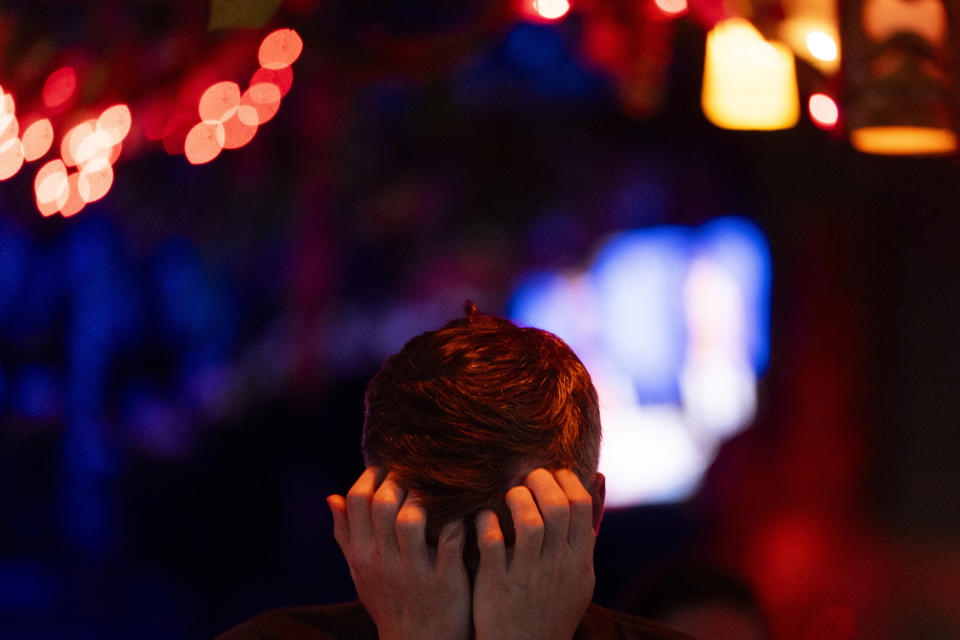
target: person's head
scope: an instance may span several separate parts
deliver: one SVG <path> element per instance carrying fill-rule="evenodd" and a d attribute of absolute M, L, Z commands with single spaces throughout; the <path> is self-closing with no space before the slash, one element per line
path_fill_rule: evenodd
<path fill-rule="evenodd" d="M 363 441 L 364 462 L 394 471 L 400 485 L 421 495 L 430 529 L 490 507 L 502 513 L 503 495 L 539 465 L 548 469 L 571 468 L 597 500 L 602 501 L 602 477 L 597 474 L 601 429 L 597 395 L 587 371 L 572 350 L 555 335 L 536 328 L 520 328 L 505 319 L 480 313 L 468 302 L 467 317 L 451 321 L 441 328 L 415 337 L 388 359 L 367 387 Z"/>

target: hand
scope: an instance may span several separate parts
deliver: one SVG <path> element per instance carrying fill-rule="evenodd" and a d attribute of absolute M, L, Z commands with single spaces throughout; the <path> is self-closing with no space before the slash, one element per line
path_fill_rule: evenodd
<path fill-rule="evenodd" d="M 505 495 L 517 536 L 511 553 L 506 547 L 497 516 L 493 511 L 482 511 L 476 518 L 480 559 L 474 584 L 473 617 L 477 640 L 548 640 L 571 639 L 591 599 L 595 582 L 593 555 L 595 539 L 591 496 L 573 472 L 565 469 L 551 473 L 543 469 L 536 469 L 527 476 L 524 486 L 514 487 Z"/>
<path fill-rule="evenodd" d="M 403 640 L 409 638 L 437 640 L 466 640 L 470 632 L 471 595 L 469 582 L 462 556 L 466 530 L 462 521 L 449 523 L 443 527 L 435 550 L 427 546 L 425 533 L 426 515 L 413 493 L 408 493 L 397 485 L 393 473 L 387 474 L 382 483 L 383 471 L 375 466 L 365 470 L 344 498 L 333 494 L 327 499 L 333 515 L 335 537 L 347 561 L 359 598 L 375 622 L 380 638 L 384 640 Z"/>

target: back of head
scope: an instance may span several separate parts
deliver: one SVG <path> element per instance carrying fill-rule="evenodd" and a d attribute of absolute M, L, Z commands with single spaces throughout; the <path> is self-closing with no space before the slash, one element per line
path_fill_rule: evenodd
<path fill-rule="evenodd" d="M 395 472 L 402 487 L 419 492 L 430 521 L 440 523 L 467 516 L 495 504 L 517 480 L 517 475 L 536 466 L 573 469 L 586 485 L 597 469 L 601 431 L 597 395 L 586 369 L 568 346 L 555 335 L 535 328 L 521 328 L 502 318 L 481 314 L 468 302 L 467 317 L 451 321 L 442 328 L 416 336 L 384 364 L 367 389 L 363 444 L 366 463 L 385 467 Z"/>

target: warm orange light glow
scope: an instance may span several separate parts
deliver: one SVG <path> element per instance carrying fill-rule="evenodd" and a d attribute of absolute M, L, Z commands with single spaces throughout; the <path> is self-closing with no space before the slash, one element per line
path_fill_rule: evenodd
<path fill-rule="evenodd" d="M 190 164 L 203 164 L 211 161 L 220 153 L 224 146 L 225 140 L 224 126 L 219 121 L 207 120 L 195 125 L 187 134 L 184 145 L 184 152 Z"/>
<path fill-rule="evenodd" d="M 100 158 L 86 166 L 79 174 L 78 185 L 78 191 L 82 199 L 87 203 L 93 202 L 105 196 L 113 184 L 114 173 L 111 165 L 106 159 Z"/>
<path fill-rule="evenodd" d="M 838 47 L 832 36 L 820 31 L 813 31 L 808 34 L 806 39 L 807 49 L 814 58 L 826 62 L 835 61 L 838 57 Z"/>
<path fill-rule="evenodd" d="M 719 127 L 743 130 L 772 130 L 795 126 L 799 116 L 799 102 L 793 57 L 789 49 L 780 43 L 766 41 L 753 25 L 741 18 L 733 18 L 720 23 L 708 33 L 702 92 L 702 107 L 707 118 Z"/>
<path fill-rule="evenodd" d="M 105 109 L 97 120 L 95 126 L 98 142 L 102 147 L 110 147 L 122 142 L 129 133 L 132 123 L 132 119 L 129 107 L 125 104 L 118 104 Z"/>
<path fill-rule="evenodd" d="M 252 75 L 248 86 L 253 86 L 260 83 L 266 82 L 275 84 L 279 89 L 282 97 L 288 93 L 292 85 L 293 79 L 293 71 L 291 67 L 286 67 L 276 70 L 268 69 L 261 67 Z"/>
<path fill-rule="evenodd" d="M 91 119 L 82 122 L 69 129 L 62 139 L 60 149 L 61 156 L 67 167 L 77 165 L 76 154 L 79 147 L 86 139 L 94 134 L 96 121 Z"/>
<path fill-rule="evenodd" d="M 12 95 L 8 93 L 3 95 L 0 105 L 0 142 L 16 136 L 19 132 L 19 122 L 15 114 L 15 104 Z"/>
<path fill-rule="evenodd" d="M 851 131 L 850 138 L 852 146 L 862 152 L 883 155 L 945 155 L 957 151 L 957 139 L 952 130 L 913 126 L 876 126 L 874 127 L 864 127 Z"/>
<path fill-rule="evenodd" d="M 570 4 L 568 0 L 534 0 L 532 6 L 537 15 L 542 18 L 548 20 L 556 20 L 564 17 L 570 11 Z"/>
<path fill-rule="evenodd" d="M 261 66 L 268 69 L 278 69 L 289 66 L 298 58 L 302 51 L 303 43 L 298 34 L 292 29 L 278 29 L 265 37 L 259 46 L 258 58 Z"/>
<path fill-rule="evenodd" d="M 240 105 L 241 94 L 239 84 L 225 81 L 214 84 L 207 89 L 202 95 L 199 102 L 198 109 L 201 120 L 221 120 L 225 118 L 230 110 Z"/>
<path fill-rule="evenodd" d="M 79 184 L 80 172 L 74 172 L 67 176 L 68 192 L 66 201 L 60 208 L 60 213 L 65 217 L 70 217 L 82 210 L 86 203 L 80 193 Z"/>
<path fill-rule="evenodd" d="M 23 148 L 20 140 L 15 137 L 11 137 L 0 144 L 0 180 L 5 180 L 11 177 L 17 173 L 23 165 L 24 159 Z"/>
<path fill-rule="evenodd" d="M 55 108 L 64 104 L 73 96 L 76 89 L 76 75 L 73 67 L 63 67 L 51 73 L 46 80 L 42 92 L 43 103 L 49 108 Z"/>
<path fill-rule="evenodd" d="M 58 200 L 61 196 L 64 189 L 66 189 L 67 170 L 63 161 L 59 159 L 55 159 L 48 162 L 38 170 L 35 180 L 35 191 L 38 202 L 49 202 Z"/>
<path fill-rule="evenodd" d="M 665 14 L 673 17 L 680 16 L 686 13 L 688 9 L 688 5 L 687 0 L 655 0 L 656 6 Z"/>
<path fill-rule="evenodd" d="M 37 205 L 42 215 L 49 216 L 55 213 L 66 203 L 69 191 L 66 167 L 61 159 L 56 159 L 48 162 L 39 169 L 35 178 L 34 185 Z"/>
<path fill-rule="evenodd" d="M 253 107 L 247 105 L 243 105 L 234 110 L 231 116 L 224 120 L 223 124 L 225 136 L 224 143 L 224 148 L 231 149 L 238 148 L 248 143 L 254 136 L 258 128 L 257 124 L 258 118 L 256 111 Z"/>
<path fill-rule="evenodd" d="M 54 133 L 52 125 L 49 119 L 44 118 L 34 122 L 27 127 L 22 136 L 22 141 L 25 161 L 32 161 L 40 158 L 48 152 L 53 143 Z"/>
<path fill-rule="evenodd" d="M 831 129 L 835 127 L 839 118 L 839 110 L 835 101 L 828 95 L 821 93 L 815 93 L 810 96 L 808 103 L 808 107 L 811 119 L 817 126 L 827 129 Z"/>
<path fill-rule="evenodd" d="M 256 124 L 261 125 L 273 118 L 279 109 L 281 98 L 281 93 L 279 88 L 272 83 L 264 82 L 252 86 L 246 90 L 241 98 L 241 105 L 250 106 L 255 109 L 257 116 L 257 120 Z M 243 124 L 253 124 L 247 121 Z M 240 113 L 243 118 L 247 117 Z"/>

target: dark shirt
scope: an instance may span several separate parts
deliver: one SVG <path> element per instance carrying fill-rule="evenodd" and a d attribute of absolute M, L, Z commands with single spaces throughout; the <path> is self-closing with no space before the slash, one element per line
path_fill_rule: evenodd
<path fill-rule="evenodd" d="M 221 635 L 215 640 L 378 640 L 377 631 L 373 621 L 360 603 L 356 601 L 337 605 L 309 606 L 271 610 L 259 615 Z M 573 640 L 692 640 L 689 636 L 656 623 L 629 614 L 613 611 L 591 603 L 575 633 Z"/>

